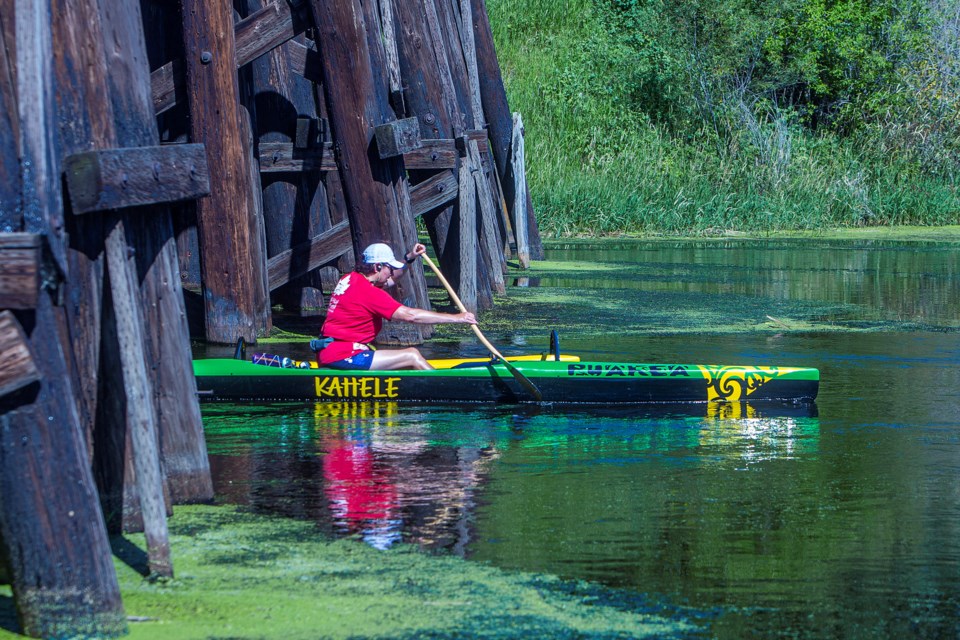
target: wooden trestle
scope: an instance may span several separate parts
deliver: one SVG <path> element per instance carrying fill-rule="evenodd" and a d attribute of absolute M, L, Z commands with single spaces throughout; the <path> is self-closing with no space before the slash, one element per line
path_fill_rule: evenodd
<path fill-rule="evenodd" d="M 218 343 L 251 342 L 271 331 L 273 304 L 313 314 L 324 308 L 324 296 L 366 244 L 383 241 L 404 252 L 418 239 L 418 217 L 465 305 L 473 310 L 489 308 L 503 287 L 507 258 L 525 264 L 542 253 L 522 166 L 522 127 L 508 108 L 484 0 L 234 0 L 0 0 L 0 580 L 11 583 L 23 633 L 37 637 L 123 634 L 126 626 L 107 532 L 145 530 L 150 573 L 173 575 L 165 524 L 174 504 L 211 500 L 213 491 L 192 370 L 188 310 L 201 308 L 196 336 Z M 429 307 L 424 274 L 417 263 L 397 294 L 406 304 Z M 398 324 L 386 327 L 380 340 L 400 344 L 423 341 L 424 327 Z"/>

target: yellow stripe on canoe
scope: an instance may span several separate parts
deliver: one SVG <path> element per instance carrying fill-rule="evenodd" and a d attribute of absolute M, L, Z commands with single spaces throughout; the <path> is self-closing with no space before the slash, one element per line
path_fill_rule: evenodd
<path fill-rule="evenodd" d="M 469 363 L 482 363 L 489 362 L 491 358 L 489 357 L 473 358 L 431 359 L 427 361 L 436 369 L 450 369 L 462 364 Z M 554 360 L 553 355 L 522 355 L 518 356 L 507 356 L 506 359 L 511 362 L 528 362 L 535 361 Z M 309 368 L 314 369 L 320 368 L 315 361 L 294 361 L 294 368 L 308 368 L 300 366 L 303 364 L 309 364 Z M 573 355 L 561 354 L 560 361 L 569 362 L 579 362 L 581 357 Z"/>
<path fill-rule="evenodd" d="M 427 361 L 436 369 L 450 369 L 462 364 L 471 363 L 484 363 L 490 361 L 490 356 L 479 358 L 432 359 Z M 506 360 L 513 362 L 525 362 L 549 360 L 554 361 L 553 355 L 522 355 L 520 356 L 506 356 Z M 559 360 L 569 362 L 579 362 L 581 357 L 573 355 L 561 354 Z"/>

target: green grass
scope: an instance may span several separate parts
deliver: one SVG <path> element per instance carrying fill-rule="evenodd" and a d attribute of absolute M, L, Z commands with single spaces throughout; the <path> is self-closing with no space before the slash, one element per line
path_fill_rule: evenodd
<path fill-rule="evenodd" d="M 628 232 L 646 234 L 707 235 L 729 231 L 817 230 L 832 227 L 864 227 L 898 225 L 947 225 L 960 223 L 960 202 L 955 173 L 945 175 L 922 170 L 910 155 L 887 153 L 864 140 L 814 133 L 779 116 L 758 119 L 752 127 L 729 121 L 727 134 L 718 138 L 701 122 L 673 132 L 638 108 L 634 93 L 644 90 L 633 69 L 646 61 L 623 43 L 622 34 L 611 33 L 593 1 L 490 0 L 488 7 L 511 109 L 524 115 L 528 178 L 541 232 L 547 237 Z"/>

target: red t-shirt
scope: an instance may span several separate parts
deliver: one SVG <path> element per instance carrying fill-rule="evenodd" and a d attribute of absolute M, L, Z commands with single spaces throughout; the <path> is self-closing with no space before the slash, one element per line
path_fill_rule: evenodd
<path fill-rule="evenodd" d="M 322 336 L 334 338 L 334 342 L 319 352 L 318 360 L 320 364 L 327 364 L 341 360 L 367 349 L 366 345 L 374 340 L 382 327 L 383 319 L 390 319 L 402 305 L 385 291 L 375 286 L 364 276 L 357 272 L 351 272 L 339 281 L 331 297 L 322 331 Z"/>

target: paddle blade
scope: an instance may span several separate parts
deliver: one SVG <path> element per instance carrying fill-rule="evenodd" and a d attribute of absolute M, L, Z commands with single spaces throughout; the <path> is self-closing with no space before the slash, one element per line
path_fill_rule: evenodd
<path fill-rule="evenodd" d="M 528 378 L 507 360 L 501 358 L 500 361 L 506 366 L 508 370 L 522 387 L 539 402 L 542 401 L 542 394 L 538 387 Z"/>

